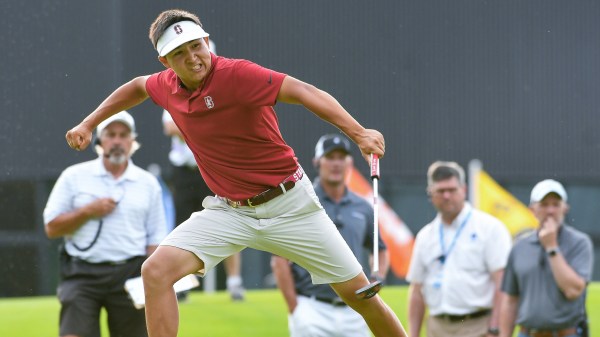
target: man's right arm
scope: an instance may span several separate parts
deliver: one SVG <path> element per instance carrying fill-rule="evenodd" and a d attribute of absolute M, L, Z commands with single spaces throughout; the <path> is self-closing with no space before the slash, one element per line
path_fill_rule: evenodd
<path fill-rule="evenodd" d="M 425 313 L 425 303 L 424 298 L 422 292 L 422 283 L 411 283 L 409 288 L 408 301 L 409 306 L 408 309 L 408 329 L 409 337 L 419 337 L 421 328 L 423 321 Z"/>
<path fill-rule="evenodd" d="M 294 282 L 289 261 L 287 259 L 277 256 L 273 255 L 271 258 L 271 265 L 276 282 L 278 287 L 282 293 L 286 302 L 288 306 L 288 312 L 292 314 L 297 305 L 297 296 L 294 284 Z"/>
<path fill-rule="evenodd" d="M 499 321 L 499 327 L 500 333 L 499 337 L 510 337 L 513 335 L 513 331 L 515 327 L 515 323 L 517 314 L 518 304 L 519 297 L 510 295 L 506 293 L 502 293 L 501 298 L 500 312 Z"/>
<path fill-rule="evenodd" d="M 80 151 L 88 147 L 91 141 L 93 131 L 100 122 L 121 111 L 126 110 L 140 104 L 149 97 L 146 87 L 146 82 L 149 76 L 140 76 L 126 83 L 117 89 L 110 95 L 89 115 L 78 125 L 67 132 L 66 139 L 70 147 Z"/>
<path fill-rule="evenodd" d="M 74 210 L 60 214 L 46 224 L 45 227 L 46 235 L 51 239 L 60 237 L 72 233 L 88 221 L 94 218 L 100 218 L 113 211 L 116 206 L 116 202 L 110 198 L 99 198 L 84 206 Z"/>

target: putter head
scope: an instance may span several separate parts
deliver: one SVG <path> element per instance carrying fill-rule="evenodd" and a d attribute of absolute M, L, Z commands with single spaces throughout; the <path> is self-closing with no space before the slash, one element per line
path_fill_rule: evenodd
<path fill-rule="evenodd" d="M 355 292 L 357 298 L 362 299 L 368 299 L 376 295 L 380 290 L 383 284 L 379 281 L 375 281 L 366 286 L 361 288 Z"/>

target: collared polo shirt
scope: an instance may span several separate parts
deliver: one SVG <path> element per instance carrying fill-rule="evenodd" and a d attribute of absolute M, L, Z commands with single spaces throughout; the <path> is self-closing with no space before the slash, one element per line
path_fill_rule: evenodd
<path fill-rule="evenodd" d="M 119 203 L 115 209 L 101 219 L 93 219 L 84 224 L 72 234 L 65 236 L 65 247 L 68 254 L 91 263 L 121 261 L 136 256 L 145 256 L 147 246 L 158 245 L 166 235 L 166 223 L 160 185 L 154 176 L 129 162 L 126 170 L 122 176 L 116 179 L 105 169 L 100 156 L 98 159 L 74 165 L 63 171 L 53 188 L 44 211 L 44 223 L 47 224 L 61 214 L 73 211 L 99 198 L 110 197 Z M 85 250 L 93 241 L 100 224 L 102 219 L 102 227 L 96 243 L 87 250 Z"/>
<path fill-rule="evenodd" d="M 326 194 L 321 186 L 319 178 L 316 178 L 313 186 L 321 204 L 338 229 L 352 251 L 359 261 L 363 260 L 362 257 L 366 250 L 369 252 L 373 252 L 373 238 L 374 232 L 373 219 L 373 209 L 371 205 L 363 199 L 348 189 L 338 204 Z M 292 272 L 294 279 L 297 292 L 304 295 L 328 299 L 333 299 L 338 297 L 329 285 L 325 284 L 316 285 L 312 284 L 310 274 L 304 269 L 296 264 L 292 264 Z M 386 251 L 386 245 L 379 236 L 379 251 Z M 368 275 L 369 266 L 363 265 L 363 269 Z"/>
<path fill-rule="evenodd" d="M 273 107 L 284 79 L 286 75 L 260 66 L 246 60 L 228 59 L 211 54 L 212 66 L 202 86 L 192 92 L 187 91 L 171 68 L 150 76 L 146 83 L 147 92 L 155 103 L 167 110 L 182 133 L 187 144 L 193 152 L 203 178 L 213 193 L 234 200 L 243 200 L 276 186 L 293 173 L 299 165 L 292 149 L 286 144 L 280 132 L 277 117 Z"/>
<path fill-rule="evenodd" d="M 532 329 L 560 329 L 573 327 L 584 317 L 585 303 L 585 293 L 574 301 L 568 300 L 560 290 L 553 276 L 549 258 L 541 245 L 536 230 L 516 242 L 511 252 L 504 275 L 502 286 L 502 291 L 510 295 L 519 297 L 516 323 Z M 558 243 L 561 253 L 572 269 L 587 282 L 591 280 L 593 264 L 593 247 L 590 237 L 570 226 L 562 225 L 559 230 Z"/>
<path fill-rule="evenodd" d="M 439 213 L 434 220 L 419 231 L 416 238 L 407 279 L 412 283 L 422 284 L 423 294 L 431 315 L 447 314 L 462 315 L 475 312 L 479 310 L 491 308 L 494 294 L 494 285 L 491 274 L 505 267 L 511 247 L 511 236 L 502 222 L 490 215 L 473 208 L 468 202 L 465 205 L 453 223 L 448 226 L 443 224 Z M 443 236 L 446 255 L 444 264 L 439 258 L 443 255 L 441 241 Z M 444 235 L 439 235 L 441 227 Z M 456 238 L 453 248 L 449 249 Z M 463 229 L 458 231 L 462 225 Z"/>

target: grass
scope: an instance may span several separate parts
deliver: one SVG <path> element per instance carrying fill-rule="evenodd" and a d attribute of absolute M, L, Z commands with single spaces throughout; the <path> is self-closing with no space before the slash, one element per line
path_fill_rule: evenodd
<path fill-rule="evenodd" d="M 287 336 L 287 310 L 282 297 L 276 289 L 248 291 L 245 302 L 231 302 L 227 294 L 223 292 L 208 294 L 192 292 L 188 302 L 180 304 L 181 323 L 179 337 L 203 336 L 220 337 L 243 336 Z M 55 297 L 32 297 L 30 298 L 0 299 L 0 337 L 56 337 L 58 333 L 58 321 L 59 303 Z M 388 305 L 393 309 L 406 327 L 407 307 L 407 287 L 394 286 L 384 288 L 381 294 Z M 589 286 L 587 306 L 589 311 L 592 336 L 600 336 L 600 283 L 594 283 Z M 108 337 L 107 329 L 104 325 L 102 337 Z"/>

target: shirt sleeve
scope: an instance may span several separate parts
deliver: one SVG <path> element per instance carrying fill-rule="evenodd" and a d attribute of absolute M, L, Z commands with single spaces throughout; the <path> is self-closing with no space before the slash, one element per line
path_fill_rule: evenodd
<path fill-rule="evenodd" d="M 407 275 L 406 280 L 412 283 L 422 283 L 425 281 L 426 273 L 426 269 L 422 259 L 423 233 L 418 233 L 413 246 L 413 250 L 409 267 Z"/>
<path fill-rule="evenodd" d="M 505 268 L 512 245 L 512 239 L 509 232 L 503 223 L 493 217 L 490 226 L 491 228 L 485 248 L 485 258 L 487 269 L 491 272 L 493 272 Z"/>
<path fill-rule="evenodd" d="M 166 228 L 167 228 L 165 212 L 162 197 L 162 190 L 157 180 L 154 177 L 150 178 L 155 180 L 151 182 L 151 204 L 149 207 L 149 211 L 146 222 L 147 238 L 147 245 L 158 245 L 166 235 Z"/>
<path fill-rule="evenodd" d="M 283 81 L 286 75 L 263 67 L 249 61 L 241 60 L 236 64 L 234 79 L 235 96 L 238 102 L 244 102 L 244 104 L 252 106 L 274 106 Z"/>
<path fill-rule="evenodd" d="M 61 173 L 52 190 L 43 213 L 44 223 L 46 225 L 60 215 L 72 210 L 72 199 L 74 194 L 71 187 L 70 170 L 68 169 Z"/>
<path fill-rule="evenodd" d="M 590 282 L 591 280 L 593 269 L 593 246 L 591 240 L 587 235 L 583 235 L 580 243 L 572 247 L 574 248 L 565 254 L 567 254 L 565 257 L 569 264 L 573 269 L 576 273 L 586 280 L 586 282 Z"/>

